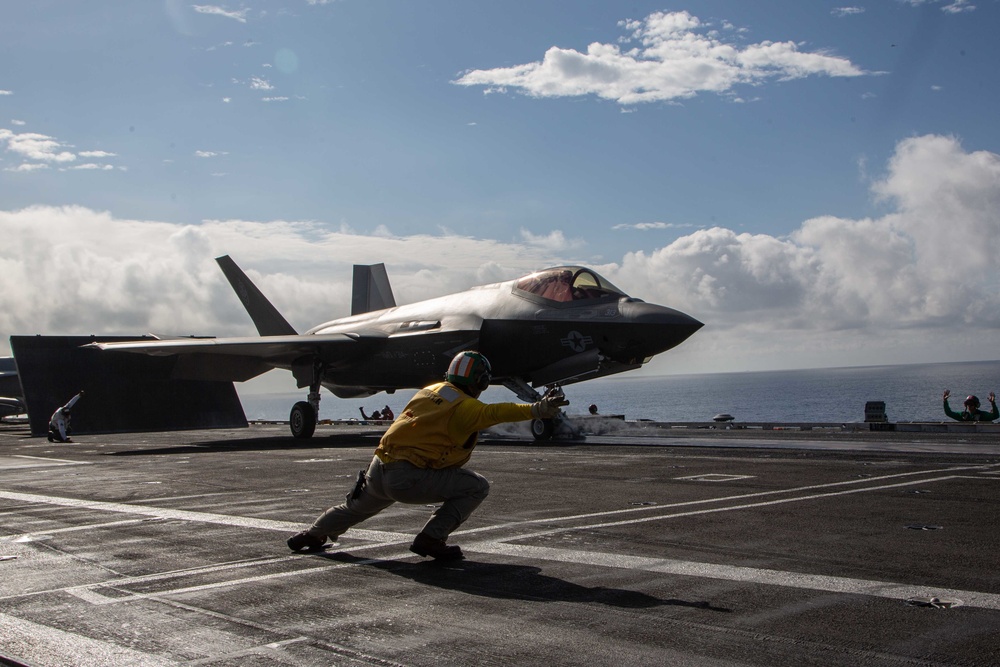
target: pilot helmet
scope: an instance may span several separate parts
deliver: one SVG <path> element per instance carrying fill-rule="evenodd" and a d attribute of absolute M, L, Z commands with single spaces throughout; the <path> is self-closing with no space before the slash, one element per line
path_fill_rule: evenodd
<path fill-rule="evenodd" d="M 466 387 L 482 392 L 488 387 L 492 379 L 491 374 L 492 370 L 489 361 L 481 353 L 474 351 L 464 351 L 459 353 L 452 359 L 446 374 L 446 381 L 459 386 Z"/>
<path fill-rule="evenodd" d="M 964 403 L 964 406 L 969 408 L 976 409 L 980 408 L 980 400 L 975 395 L 971 395 L 967 397 Z"/>

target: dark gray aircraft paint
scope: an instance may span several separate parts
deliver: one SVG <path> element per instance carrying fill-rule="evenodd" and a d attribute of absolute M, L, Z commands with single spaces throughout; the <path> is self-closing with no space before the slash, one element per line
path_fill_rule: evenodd
<path fill-rule="evenodd" d="M 290 419 L 295 437 L 311 437 L 318 415 L 320 386 L 343 398 L 420 387 L 442 378 L 452 356 L 463 349 L 478 349 L 492 361 L 494 382 L 507 386 L 524 401 L 538 400 L 537 387 L 568 384 L 638 368 L 655 355 L 679 345 L 701 327 L 702 323 L 676 310 L 634 299 L 589 268 L 574 266 L 555 267 L 522 277 L 408 305 L 396 306 L 383 265 L 355 266 L 352 316 L 325 322 L 299 335 L 228 256 L 216 259 L 256 325 L 260 337 L 158 339 L 123 342 L 95 342 L 90 346 L 110 354 L 129 353 L 174 358 L 172 378 L 205 381 L 244 381 L 277 367 L 291 371 L 301 388 L 309 387 L 309 399 L 294 405 Z M 540 422 L 532 426 L 537 438 L 552 435 L 553 424 Z"/>

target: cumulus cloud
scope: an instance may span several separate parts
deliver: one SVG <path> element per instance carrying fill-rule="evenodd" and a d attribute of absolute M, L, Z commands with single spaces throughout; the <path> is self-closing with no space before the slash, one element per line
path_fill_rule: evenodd
<path fill-rule="evenodd" d="M 854 220 L 828 216 L 807 220 L 787 238 L 748 234 L 721 228 L 699 230 L 655 251 L 630 253 L 621 263 L 605 267 L 609 278 L 619 285 L 627 285 L 644 298 L 674 305 L 710 323 L 695 348 L 714 336 L 718 349 L 733 346 L 771 355 L 773 364 L 800 353 L 802 362 L 828 355 L 837 347 L 869 363 L 900 361 L 900 351 L 933 341 L 937 358 L 960 339 L 964 347 L 954 358 L 976 358 L 976 332 L 995 338 L 1000 316 L 1000 155 L 984 151 L 966 152 L 955 137 L 929 135 L 900 141 L 882 179 L 873 183 L 873 195 L 892 209 L 880 218 Z"/>
<path fill-rule="evenodd" d="M 865 9 L 861 7 L 853 6 L 846 6 L 832 9 L 831 14 L 835 16 L 842 17 L 864 13 Z"/>
<path fill-rule="evenodd" d="M 138 334 L 148 332 L 172 334 L 253 335 L 253 327 L 212 258 L 230 253 L 292 323 L 302 330 L 323 321 L 350 314 L 352 264 L 386 262 L 398 302 L 406 303 L 462 290 L 470 286 L 499 281 L 561 262 L 557 254 L 546 249 L 452 235 L 396 237 L 381 228 L 377 236 L 330 229 L 311 221 L 279 221 L 209 220 L 193 226 L 149 220 L 130 220 L 82 207 L 36 206 L 16 211 L 0 211 L 0 235 L 18 242 L 0 245 L 0 269 L 7 285 L 17 285 L 0 293 L 0 336 L 5 351 L 9 334 Z"/>
<path fill-rule="evenodd" d="M 593 267 L 635 297 L 676 307 L 704 321 L 707 326 L 681 348 L 654 363 L 654 369 L 694 371 L 904 362 L 992 355 L 1000 317 L 1000 155 L 985 151 L 967 151 L 955 137 L 930 135 L 901 140 L 871 191 L 887 212 L 880 217 L 857 219 L 822 216 L 805 221 L 788 237 L 743 233 L 719 227 L 694 231 L 658 249 L 628 253 L 620 261 Z M 314 221 L 208 220 L 196 225 L 122 219 L 84 207 L 38 207 L 0 213 L 0 236 L 17 241 L 0 246 L 0 269 L 8 286 L 0 296 L 0 335 L 21 334 L 139 333 L 249 335 L 254 329 L 211 259 L 231 253 L 289 320 L 300 329 L 349 313 L 351 264 L 386 262 L 398 303 L 407 303 L 510 278 L 547 266 L 580 262 L 578 247 L 557 230 L 542 234 L 524 230 L 516 244 L 445 234 L 400 237 L 381 227 L 371 235 Z"/>
<path fill-rule="evenodd" d="M 578 239 L 568 239 L 561 230 L 554 230 L 547 234 L 536 234 L 526 229 L 522 228 L 519 233 L 522 242 L 530 246 L 549 249 L 562 252 L 575 248 L 579 248 L 583 246 L 583 241 Z"/>
<path fill-rule="evenodd" d="M 845 58 L 822 52 L 804 52 L 792 41 L 779 42 L 765 41 L 741 47 L 721 40 L 718 33 L 686 11 L 654 13 L 641 20 L 628 20 L 620 23 L 631 35 L 621 40 L 629 49 L 619 45 L 594 42 L 584 52 L 552 46 L 540 61 L 511 67 L 468 71 L 452 83 L 467 86 L 485 86 L 488 92 L 512 88 L 534 97 L 556 97 L 594 95 L 623 105 L 690 98 L 701 92 L 727 93 L 737 85 L 758 85 L 769 79 L 789 80 L 816 75 L 844 77 L 860 76 L 866 73 Z"/>

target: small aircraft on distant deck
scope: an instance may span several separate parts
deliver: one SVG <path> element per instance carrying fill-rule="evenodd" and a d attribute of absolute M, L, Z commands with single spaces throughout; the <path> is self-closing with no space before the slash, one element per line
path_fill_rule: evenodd
<path fill-rule="evenodd" d="M 16 364 L 13 357 L 0 357 L 0 418 L 15 415 L 24 414 L 26 410 L 23 400 L 23 393 L 20 386 Z"/>
<path fill-rule="evenodd" d="M 289 422 L 295 438 L 311 438 L 318 420 L 321 386 L 343 399 L 424 386 L 442 378 L 452 357 L 464 348 L 481 351 L 492 363 L 494 384 L 502 384 L 529 403 L 542 397 L 537 387 L 569 384 L 638 368 L 655 356 L 680 344 L 704 325 L 682 312 L 631 297 L 589 268 L 571 265 L 550 268 L 516 279 L 397 307 L 383 264 L 354 267 L 352 315 L 320 324 L 299 335 L 228 255 L 216 259 L 256 326 L 259 336 L 215 338 L 190 337 L 121 342 L 98 342 L 87 346 L 106 351 L 177 357 L 172 373 L 176 379 L 245 381 L 274 368 L 291 370 L 299 388 L 309 387 L 308 398 L 293 405 Z M 532 435 L 539 440 L 551 437 L 561 419 L 532 421 Z"/>

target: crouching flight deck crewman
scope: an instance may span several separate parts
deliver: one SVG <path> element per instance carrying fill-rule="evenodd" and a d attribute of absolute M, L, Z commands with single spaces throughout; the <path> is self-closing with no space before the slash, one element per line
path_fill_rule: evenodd
<path fill-rule="evenodd" d="M 286 543 L 294 551 L 317 551 L 322 549 L 328 538 L 334 541 L 349 528 L 373 516 L 396 502 L 411 504 L 443 503 L 432 515 L 409 548 L 413 553 L 442 560 L 458 560 L 464 557 L 459 546 L 445 544 L 448 536 L 463 523 L 488 495 L 489 483 L 483 476 L 461 467 L 468 461 L 477 442 L 479 430 L 501 423 L 556 417 L 560 407 L 569 404 L 561 394 L 547 396 L 532 404 L 501 403 L 485 404 L 477 399 L 491 382 L 491 365 L 481 353 L 465 350 L 455 356 L 448 369 L 445 381 L 428 386 L 417 392 L 382 437 L 367 471 L 361 471 L 357 483 L 343 504 L 331 508 L 318 517 L 312 527 L 289 538 Z"/>

